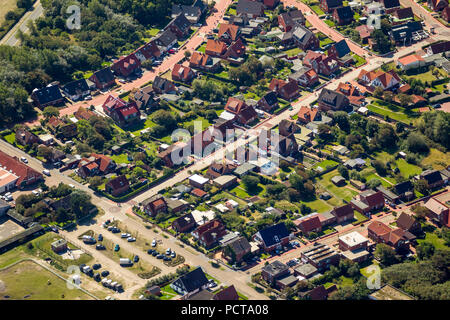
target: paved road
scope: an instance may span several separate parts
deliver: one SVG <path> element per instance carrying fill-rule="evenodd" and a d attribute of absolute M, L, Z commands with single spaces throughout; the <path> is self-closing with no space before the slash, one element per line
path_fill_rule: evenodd
<path fill-rule="evenodd" d="M 34 8 L 32 11 L 28 11 L 10 31 L 0 40 L 0 44 L 4 45 L 16 46 L 20 44 L 20 40 L 17 37 L 18 29 L 25 33 L 29 31 L 28 24 L 29 21 L 34 21 L 42 15 L 43 15 L 44 10 L 39 0 L 34 4 Z"/>

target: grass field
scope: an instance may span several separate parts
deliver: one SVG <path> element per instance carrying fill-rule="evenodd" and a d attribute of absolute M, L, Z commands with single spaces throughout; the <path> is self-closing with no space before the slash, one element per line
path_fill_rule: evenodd
<path fill-rule="evenodd" d="M 15 141 L 15 133 L 13 132 L 9 134 L 5 136 L 4 135 L 5 140 L 10 144 L 13 144 Z"/>
<path fill-rule="evenodd" d="M 441 170 L 445 168 L 450 162 L 450 153 L 444 153 L 436 149 L 431 148 L 430 153 L 427 157 L 422 160 L 421 164 L 425 166 L 430 165 L 435 169 L 437 170 Z"/>
<path fill-rule="evenodd" d="M 316 14 L 320 16 L 325 14 L 319 6 L 320 5 L 313 5 L 309 7 L 316 13 Z"/>
<path fill-rule="evenodd" d="M 410 117 L 404 113 L 390 110 L 383 107 L 377 106 L 373 104 L 371 104 L 366 107 L 371 111 L 382 116 L 386 116 L 387 115 L 388 117 L 397 121 L 403 122 L 407 124 L 411 122 L 413 122 L 414 118 Z"/>
<path fill-rule="evenodd" d="M 349 201 L 353 198 L 354 195 L 359 194 L 356 191 L 346 187 L 338 187 L 334 185 L 331 181 L 331 178 L 339 174 L 337 170 L 334 170 L 330 172 L 321 176 L 319 180 L 318 180 L 321 185 L 328 190 L 331 194 L 344 200 Z"/>
<path fill-rule="evenodd" d="M 353 57 L 355 61 L 355 65 L 353 66 L 358 67 L 366 63 L 366 60 L 362 57 L 356 54 L 352 54 L 352 58 Z"/>
<path fill-rule="evenodd" d="M 397 160 L 396 161 L 397 167 L 398 167 L 402 175 L 408 178 L 409 176 L 420 174 L 422 171 L 422 169 L 416 165 L 410 164 L 403 159 L 399 159 Z"/>
<path fill-rule="evenodd" d="M 297 55 L 302 52 L 304 52 L 299 48 L 292 48 L 294 49 L 290 49 L 283 52 L 284 53 L 288 55 L 290 57 L 296 56 Z"/>
<path fill-rule="evenodd" d="M 369 218 L 365 216 L 359 212 L 355 210 L 354 211 L 354 217 L 356 221 L 354 222 L 361 222 L 369 220 L 367 219 Z"/>
<path fill-rule="evenodd" d="M 237 186 L 230 190 L 231 193 L 235 193 L 236 195 L 237 196 L 243 199 L 249 198 L 253 196 L 257 196 L 261 194 L 265 191 L 265 189 L 264 185 L 260 184 L 258 184 L 258 188 L 254 191 L 250 193 L 246 191 L 245 187 L 241 184 Z"/>
<path fill-rule="evenodd" d="M 433 244 L 434 245 L 436 249 L 449 249 L 449 247 L 444 244 L 444 240 L 443 239 L 438 237 L 435 233 L 430 232 L 426 232 L 426 234 L 425 239 L 417 239 L 418 244 L 420 244 L 424 242 L 428 242 Z"/>
<path fill-rule="evenodd" d="M 127 154 L 123 153 L 124 154 L 112 155 L 110 158 L 114 161 L 119 164 L 121 163 L 125 163 L 127 164 L 131 162 L 128 159 Z"/>
<path fill-rule="evenodd" d="M 0 14 L 0 24 L 2 24 L 5 20 L 5 14 L 11 10 L 15 10 L 17 7 L 16 2 L 17 4 L 17 0 L 3 0 L 1 1 Z"/>
<path fill-rule="evenodd" d="M 328 211 L 332 209 L 333 208 L 324 201 L 325 200 L 318 199 L 313 201 L 308 202 L 302 201 L 302 203 L 311 208 L 313 211 L 314 212 L 322 213 Z"/>
<path fill-rule="evenodd" d="M 23 261 L 0 272 L 0 280 L 5 288 L 1 291 L 0 300 L 5 299 L 4 297 L 8 295 L 10 300 L 20 300 L 24 299 L 29 300 L 92 300 L 92 297 L 77 289 L 69 289 L 66 282 L 42 267 L 35 263 L 30 261 Z"/>

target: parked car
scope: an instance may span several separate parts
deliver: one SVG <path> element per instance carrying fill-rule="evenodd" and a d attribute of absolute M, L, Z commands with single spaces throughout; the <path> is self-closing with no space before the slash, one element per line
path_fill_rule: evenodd
<path fill-rule="evenodd" d="M 96 245 L 96 250 L 106 250 L 106 247 L 103 245 L 100 244 Z"/>
<path fill-rule="evenodd" d="M 168 248 L 165 253 L 167 254 L 165 255 L 170 255 L 171 254 L 171 250 L 172 249 Z"/>
<path fill-rule="evenodd" d="M 116 252 L 120 250 L 120 248 L 119 244 L 116 244 L 114 248 L 114 252 L 115 250 Z"/>
<path fill-rule="evenodd" d="M 25 163 L 29 163 L 28 162 L 27 158 L 23 157 L 21 157 L 20 160 Z"/>
<path fill-rule="evenodd" d="M 103 241 L 103 238 L 102 234 L 99 234 L 98 237 L 98 241 Z"/>
<path fill-rule="evenodd" d="M 151 244 L 152 247 L 156 247 L 157 243 L 156 244 L 156 240 L 153 240 Z"/>
<path fill-rule="evenodd" d="M 171 255 L 172 258 L 175 258 L 176 257 L 176 253 L 174 252 L 172 252 Z"/>
<path fill-rule="evenodd" d="M 101 264 L 95 264 L 91 267 L 95 270 L 97 270 L 101 268 Z"/>
<path fill-rule="evenodd" d="M 109 271 L 107 270 L 105 270 L 101 272 L 101 276 L 104 277 L 108 276 L 109 275 Z"/>
<path fill-rule="evenodd" d="M 130 237 L 126 240 L 129 242 L 135 242 L 136 240 L 136 238 L 132 237 Z"/>
<path fill-rule="evenodd" d="M 217 283 L 212 279 L 211 279 L 207 282 L 209 282 L 208 286 L 211 288 L 213 288 L 217 286 Z"/>
<path fill-rule="evenodd" d="M 165 261 L 170 261 L 173 259 L 170 257 L 165 256 L 163 259 Z"/>
<path fill-rule="evenodd" d="M 153 251 L 152 256 L 156 257 L 157 256 L 160 254 L 156 251 Z"/>
<path fill-rule="evenodd" d="M 133 260 L 135 263 L 139 261 L 139 256 L 137 255 L 135 255 Z"/>
<path fill-rule="evenodd" d="M 44 172 L 42 173 L 48 176 L 51 176 L 51 174 L 49 170 L 47 169 L 45 169 L 41 172 Z"/>
<path fill-rule="evenodd" d="M 157 259 L 163 259 L 164 257 L 164 255 L 163 254 L 159 254 L 155 257 L 157 257 Z"/>
<path fill-rule="evenodd" d="M 150 249 L 146 251 L 148 252 L 147 253 L 150 255 L 154 252 L 152 251 L 154 250 Z"/>

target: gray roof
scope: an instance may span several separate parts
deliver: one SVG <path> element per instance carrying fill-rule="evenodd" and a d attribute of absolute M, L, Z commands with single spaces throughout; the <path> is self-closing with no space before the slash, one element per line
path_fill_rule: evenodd
<path fill-rule="evenodd" d="M 307 278 L 317 272 L 317 268 L 312 265 L 308 263 L 306 264 L 300 265 L 299 267 L 295 268 L 295 271 L 304 276 Z"/>
<path fill-rule="evenodd" d="M 263 270 L 266 272 L 272 275 L 276 275 L 289 269 L 289 267 L 285 264 L 277 260 L 265 266 L 264 265 Z"/>

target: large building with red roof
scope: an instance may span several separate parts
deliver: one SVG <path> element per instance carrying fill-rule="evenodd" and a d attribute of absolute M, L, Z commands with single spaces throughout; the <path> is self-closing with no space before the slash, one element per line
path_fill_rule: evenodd
<path fill-rule="evenodd" d="M 136 123 L 140 121 L 140 112 L 135 102 L 134 101 L 126 102 L 120 98 L 109 95 L 105 101 L 103 105 L 103 109 L 105 113 L 109 116 L 120 126 L 128 126 Z"/>
<path fill-rule="evenodd" d="M 21 189 L 25 187 L 44 180 L 42 174 L 38 172 L 19 160 L 17 157 L 12 157 L 0 150 L 0 182 L 3 186 L 3 188 L 0 184 L 0 188 L 6 189 L 5 185 L 9 190 L 14 187 Z"/>

